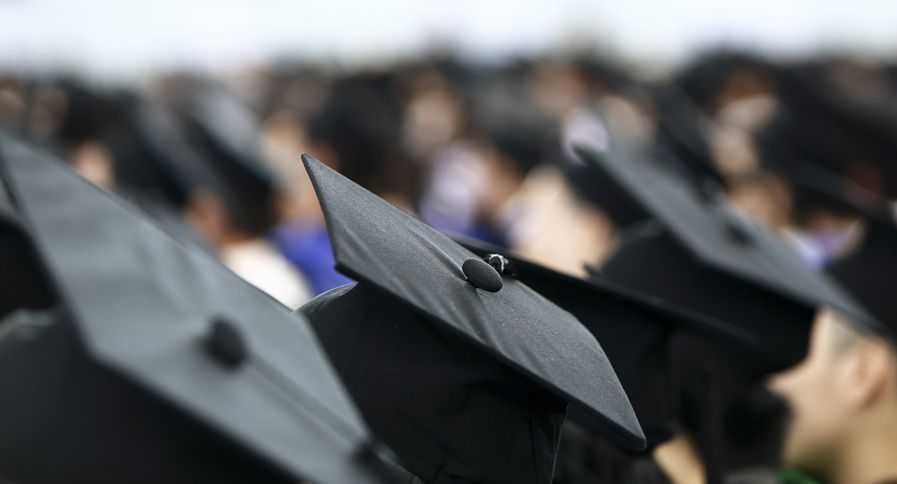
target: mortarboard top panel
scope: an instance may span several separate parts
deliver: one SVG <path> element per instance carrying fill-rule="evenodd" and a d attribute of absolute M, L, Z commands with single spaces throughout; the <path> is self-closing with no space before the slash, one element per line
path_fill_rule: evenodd
<path fill-rule="evenodd" d="M 271 185 L 275 185 L 277 181 L 275 176 L 267 167 L 261 157 L 257 121 L 247 107 L 219 86 L 196 86 L 187 90 L 184 105 L 188 117 L 197 123 L 211 140 L 227 154 L 229 159 L 236 163 L 246 174 Z"/>
<path fill-rule="evenodd" d="M 744 330 L 668 303 L 656 297 L 634 291 L 594 275 L 587 280 L 558 272 L 509 253 L 487 243 L 467 238 L 453 237 L 463 245 L 479 255 L 501 254 L 510 262 L 512 276 L 540 293 L 578 318 L 601 343 L 616 371 L 635 410 L 646 436 L 649 450 L 673 436 L 676 420 L 677 392 L 673 375 L 670 371 L 669 338 L 678 331 L 682 330 L 734 346 L 753 347 L 755 338 Z"/>
<path fill-rule="evenodd" d="M 590 333 L 572 316 L 518 281 L 506 281 L 494 292 L 479 289 L 470 282 L 462 265 L 471 259 L 479 260 L 475 255 L 413 217 L 380 199 L 308 155 L 302 155 L 324 212 L 338 269 L 349 276 L 387 292 L 417 311 L 464 338 L 584 412 L 598 431 L 624 447 L 639 448 L 644 447 L 644 437 L 624 391 L 601 347 Z"/>
<path fill-rule="evenodd" d="M 186 121 L 185 130 L 193 147 L 209 161 L 209 165 L 221 183 L 212 188 L 227 201 L 229 214 L 235 227 L 250 234 L 261 235 L 277 223 L 276 195 L 280 189 L 280 181 L 267 165 L 262 152 L 257 122 L 252 113 L 229 93 L 219 86 L 198 84 L 184 88 L 180 95 L 180 107 Z"/>
<path fill-rule="evenodd" d="M 129 206 L 92 185 L 44 154 L 8 140 L 2 144 L 1 170 L 46 264 L 75 322 L 80 338 L 93 359 L 194 418 L 227 436 L 258 457 L 291 474 L 319 482 L 378 482 L 353 455 L 368 445 L 369 433 L 310 329 L 278 303 L 246 283 L 198 249 L 175 241 Z M 232 347 L 235 339 L 245 343 L 245 358 L 212 357 L 208 348 Z M 223 339 L 211 336 L 223 329 Z"/>
<path fill-rule="evenodd" d="M 166 182 L 172 184 L 174 189 L 186 196 L 192 190 L 201 186 L 212 187 L 221 190 L 223 183 L 203 155 L 190 144 L 177 117 L 164 105 L 151 99 L 136 99 L 129 112 L 129 120 L 139 140 L 144 146 L 146 151 Z M 145 158 L 136 161 L 146 163 Z"/>
<path fill-rule="evenodd" d="M 649 165 L 647 160 L 630 158 L 622 154 L 599 154 L 587 149 L 578 148 L 577 155 L 599 167 L 625 189 L 680 243 L 698 260 L 709 266 L 771 292 L 780 293 L 800 304 L 813 308 L 823 305 L 832 306 L 859 320 L 872 324 L 869 316 L 847 295 L 824 277 L 804 266 L 792 249 L 767 230 L 730 208 L 714 193 L 699 192 L 659 166 Z"/>
<path fill-rule="evenodd" d="M 679 325 L 708 333 L 713 336 L 731 340 L 734 344 L 753 345 L 754 339 L 751 334 L 745 330 L 696 312 L 687 308 L 677 306 L 653 295 L 642 293 L 604 278 L 593 275 L 586 279 L 559 272 L 526 259 L 507 250 L 486 242 L 459 235 L 452 235 L 451 238 L 469 250 L 479 255 L 498 254 L 507 258 L 511 263 L 516 274 L 512 276 L 552 300 L 550 293 L 561 293 L 565 291 L 576 291 L 580 294 L 584 291 L 593 296 L 608 300 L 615 304 L 655 316 L 657 323 Z M 584 321 L 581 316 L 575 314 L 588 328 L 588 321 Z M 600 312 L 592 315 L 593 319 L 600 317 Z M 595 334 L 596 338 L 600 338 L 600 334 Z"/>

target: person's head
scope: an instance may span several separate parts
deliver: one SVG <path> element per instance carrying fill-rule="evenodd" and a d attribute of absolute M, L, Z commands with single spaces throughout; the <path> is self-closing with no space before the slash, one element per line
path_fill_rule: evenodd
<path fill-rule="evenodd" d="M 319 112 L 311 117 L 308 130 L 309 151 L 319 154 L 320 159 L 360 185 L 407 209 L 416 207 L 422 165 L 415 162 L 402 145 L 400 110 L 392 96 L 393 81 L 390 77 L 374 74 L 361 74 L 341 80 L 335 84 Z"/>
<path fill-rule="evenodd" d="M 832 310 L 820 310 L 813 328 L 808 355 L 800 364 L 771 378 L 770 387 L 787 398 L 793 410 L 793 417 L 785 443 L 784 458 L 787 464 L 821 476 L 836 476 L 838 466 L 842 466 L 849 446 L 855 446 L 860 438 L 878 439 L 883 437 L 897 441 L 897 352 L 890 341 L 861 328 Z"/>

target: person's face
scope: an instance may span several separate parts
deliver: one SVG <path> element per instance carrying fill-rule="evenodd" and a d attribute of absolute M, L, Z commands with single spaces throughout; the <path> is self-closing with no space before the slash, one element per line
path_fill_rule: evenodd
<path fill-rule="evenodd" d="M 833 465 L 843 432 L 849 424 L 850 403 L 845 393 L 845 368 L 839 361 L 844 348 L 843 333 L 847 331 L 834 313 L 826 310 L 818 314 L 813 328 L 808 355 L 802 363 L 788 370 L 775 375 L 769 381 L 771 389 L 785 398 L 791 406 L 792 420 L 786 434 L 783 457 L 785 464 L 811 472 L 826 473 L 826 469 Z"/>

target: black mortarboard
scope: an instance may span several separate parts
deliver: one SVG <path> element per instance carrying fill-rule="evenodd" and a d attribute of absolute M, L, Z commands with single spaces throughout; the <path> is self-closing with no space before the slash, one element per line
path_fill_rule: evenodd
<path fill-rule="evenodd" d="M 240 229 L 253 233 L 261 233 L 276 222 L 275 200 L 278 188 L 278 180 L 266 164 L 262 154 L 257 122 L 252 112 L 229 93 L 215 86 L 201 85 L 185 89 L 181 102 L 188 121 L 187 126 L 189 135 L 198 151 L 210 161 L 216 175 L 223 183 L 222 188 L 235 224 Z"/>
<path fill-rule="evenodd" d="M 55 137 L 72 147 L 87 141 L 93 141 L 101 139 L 106 131 L 119 119 L 119 93 L 112 91 L 103 90 L 77 79 L 69 78 L 62 78 L 52 83 L 52 86 L 61 90 L 65 97 L 64 110 L 56 128 Z"/>
<path fill-rule="evenodd" d="M 634 159 L 621 154 L 599 156 L 585 150 L 579 150 L 579 155 L 597 165 L 651 215 L 647 224 L 630 228 L 617 249 L 603 265 L 601 274 L 614 281 L 747 330 L 757 338 L 757 345 L 752 349 L 714 343 L 694 334 L 679 334 L 670 342 L 673 370 L 683 390 L 681 407 L 692 411 L 681 415 L 694 431 L 705 462 L 709 482 L 719 482 L 725 464 L 723 430 L 724 414 L 762 375 L 797 364 L 806 353 L 811 325 L 816 311 L 821 306 L 830 306 L 871 324 L 871 319 L 852 299 L 822 275 L 811 272 L 786 243 L 754 222 L 735 212 L 705 185 L 686 182 L 646 159 Z M 770 425 L 779 424 L 771 418 Z"/>
<path fill-rule="evenodd" d="M 755 143 L 761 165 L 784 176 L 792 186 L 794 209 L 798 218 L 811 214 L 813 210 L 820 209 L 848 215 L 883 219 L 885 203 L 880 194 L 870 191 L 846 176 L 851 170 L 851 159 L 864 159 L 862 152 L 855 151 L 856 144 L 844 142 L 837 127 L 828 126 L 825 116 L 797 115 L 782 108 L 782 112 L 755 136 Z"/>
<path fill-rule="evenodd" d="M 131 207 L 102 192 L 44 154 L 3 139 L 0 172 L 46 270 L 60 296 L 55 310 L 38 314 L 17 312 L 0 325 L 0 378 L 9 397 L 0 399 L 0 475 L 18 482 L 276 482 L 308 479 L 317 482 L 380 482 L 373 469 L 379 462 L 364 424 L 313 335 L 302 319 L 238 278 L 200 250 L 169 237 Z"/>
<path fill-rule="evenodd" d="M 618 228 L 623 228 L 646 219 L 649 215 L 642 207 L 629 196 L 621 186 L 608 179 L 600 170 L 590 163 L 585 163 L 577 157 L 564 155 L 561 159 L 561 168 L 567 182 L 579 200 L 598 207 L 607 214 Z"/>
<path fill-rule="evenodd" d="M 705 132 L 712 121 L 675 82 L 655 88 L 651 92 L 657 111 L 657 148 L 660 153 L 666 152 L 671 161 L 679 164 L 684 176 L 688 176 L 694 181 L 723 185 L 727 182 L 715 167 L 710 147 Z"/>
<path fill-rule="evenodd" d="M 870 312 L 889 333 L 892 339 L 897 333 L 897 303 L 893 291 L 897 284 L 897 227 L 892 223 L 867 221 L 867 229 L 863 239 L 855 250 L 842 258 L 834 261 L 826 268 L 826 272 Z"/>
<path fill-rule="evenodd" d="M 749 373 L 761 373 L 790 366 L 800 361 L 806 352 L 810 326 L 816 311 L 815 306 L 795 302 L 776 292 L 754 287 L 751 283 L 707 266 L 683 249 L 678 241 L 658 223 L 648 222 L 626 231 L 618 248 L 605 262 L 598 274 L 620 284 L 712 317 L 748 331 L 759 339 L 757 349 L 763 349 L 754 357 L 745 359 L 740 363 L 760 366 L 750 369 Z"/>
<path fill-rule="evenodd" d="M 693 267 L 694 278 L 668 270 L 660 270 L 664 265 L 651 268 L 648 261 L 633 253 L 631 260 L 653 276 L 649 278 L 628 275 L 630 269 L 615 271 L 613 263 L 603 271 L 634 284 L 645 278 L 657 296 L 728 322 L 743 322 L 748 330 L 751 323 L 726 295 L 736 294 L 745 301 L 754 296 L 771 301 L 768 317 L 790 307 L 804 310 L 809 316 L 819 305 L 831 306 L 861 320 L 869 320 L 869 316 L 848 296 L 835 285 L 806 267 L 788 245 L 767 230 L 730 207 L 716 194 L 685 183 L 659 165 L 620 153 L 600 155 L 590 150 L 579 149 L 578 154 L 584 159 L 600 167 L 605 175 L 617 184 L 657 222 L 671 243 L 666 250 L 672 260 L 664 260 L 659 251 L 644 250 L 652 262 L 676 265 L 680 271 Z M 683 283 L 692 279 L 705 293 Z M 788 309 L 785 320 L 793 321 L 794 312 Z M 730 286 L 739 293 L 725 293 L 722 289 Z M 625 256 L 624 252 L 617 259 L 618 263 Z M 704 311 L 701 304 L 708 306 Z"/>
<path fill-rule="evenodd" d="M 670 369 L 677 384 L 677 421 L 686 424 L 693 433 L 703 457 L 709 482 L 719 482 L 725 465 L 737 461 L 738 452 L 727 456 L 730 435 L 725 435 L 725 423 L 731 413 L 745 411 L 769 415 L 768 425 L 776 427 L 778 407 L 762 404 L 758 412 L 750 405 L 738 407 L 740 401 L 754 400 L 754 385 L 767 373 L 793 366 L 802 360 L 806 353 L 815 307 L 794 301 L 781 294 L 755 287 L 751 282 L 731 276 L 699 261 L 684 249 L 671 233 L 654 221 L 627 230 L 617 251 L 607 259 L 600 273 L 603 277 L 718 319 L 747 331 L 755 338 L 755 346 L 734 345 L 721 339 L 708 339 L 706 335 L 691 331 L 680 331 L 670 337 L 666 350 Z M 761 439 L 763 445 L 769 446 L 767 435 L 774 431 L 757 425 L 753 435 L 739 434 L 739 440 Z M 747 442 L 741 442 L 739 453 L 751 448 Z M 763 418 L 752 416 L 760 421 L 767 423 Z"/>
<path fill-rule="evenodd" d="M 176 210 L 183 210 L 194 192 L 203 188 L 210 189 L 228 196 L 227 191 L 223 181 L 205 156 L 190 143 L 183 125 L 173 112 L 164 105 L 151 99 L 134 97 L 128 104 L 122 124 L 109 140 L 116 159 L 116 184 L 118 189 L 139 200 L 150 198 L 155 202 L 164 204 Z M 227 200 L 232 204 L 238 204 L 239 200 Z"/>
<path fill-rule="evenodd" d="M 642 448 L 645 440 L 633 410 L 604 352 L 592 336 L 575 318 L 517 280 L 503 280 L 494 268 L 448 238 L 358 186 L 308 155 L 302 157 L 323 208 L 338 270 L 360 282 L 328 292 L 298 310 L 310 320 L 336 368 L 375 434 L 393 448 L 410 471 L 428 482 L 550 482 L 559 434 L 567 402 L 581 412 L 584 424 L 625 448 Z"/>
<path fill-rule="evenodd" d="M 793 118 L 794 126 L 789 138 L 809 151 L 810 161 L 825 163 L 827 168 L 860 176 L 867 187 L 888 198 L 897 197 L 897 173 L 892 154 L 897 147 L 894 129 L 895 123 L 894 113 L 887 101 L 887 91 L 876 93 L 874 89 L 867 90 L 861 85 L 846 87 L 844 80 L 838 81 L 839 72 L 846 66 L 828 62 L 812 63 L 781 70 L 778 76 L 779 99 L 784 111 Z M 858 96 L 850 90 L 863 91 L 863 96 Z"/>
<path fill-rule="evenodd" d="M 750 346 L 752 340 L 747 332 L 685 309 L 676 307 L 651 295 L 642 294 L 599 277 L 592 277 L 588 280 L 557 272 L 509 253 L 484 242 L 457 237 L 461 244 L 483 257 L 504 257 L 510 264 L 508 273 L 572 314 L 600 341 L 624 387 L 648 441 L 648 450 L 672 436 L 676 419 L 676 391 L 667 353 L 669 335 L 682 328 L 702 334 L 706 337 L 730 340 L 736 345 Z"/>

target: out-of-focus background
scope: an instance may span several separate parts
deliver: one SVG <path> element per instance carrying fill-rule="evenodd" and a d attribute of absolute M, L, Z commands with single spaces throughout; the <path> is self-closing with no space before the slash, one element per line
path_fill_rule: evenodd
<path fill-rule="evenodd" d="M 245 278 L 291 307 L 347 280 L 335 272 L 319 207 L 298 158 L 305 150 L 382 197 L 444 231 L 472 236 L 503 245 L 564 272 L 583 274 L 586 264 L 598 264 L 617 242 L 615 197 L 593 182 L 574 152 L 573 146 L 638 154 L 674 167 L 694 186 L 718 186 L 734 207 L 757 218 L 793 242 L 809 265 L 819 265 L 851 244 L 858 214 L 885 206 L 897 197 L 897 3 L 888 0 L 723 2 L 695 0 L 677 2 L 556 0 L 550 2 L 389 0 L 383 1 L 188 0 L 116 1 L 0 0 L 0 128 L 45 147 L 101 187 L 119 192 L 178 236 L 204 247 Z"/>

